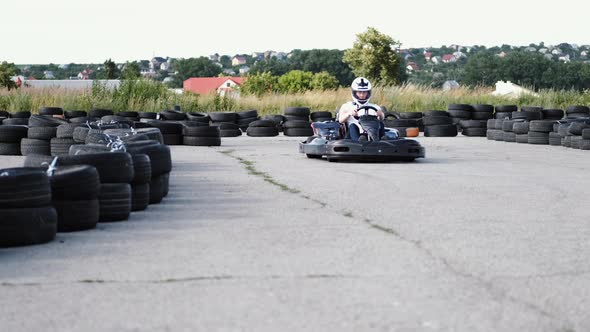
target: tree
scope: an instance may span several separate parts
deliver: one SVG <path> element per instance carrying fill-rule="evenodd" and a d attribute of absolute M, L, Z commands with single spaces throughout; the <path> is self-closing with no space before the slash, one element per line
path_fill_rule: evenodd
<path fill-rule="evenodd" d="M 104 62 L 106 77 L 106 79 L 116 79 L 118 75 L 117 76 L 118 72 L 116 64 L 110 58 Z"/>
<path fill-rule="evenodd" d="M 338 79 L 326 71 L 323 71 L 318 73 L 313 74 L 311 82 L 311 88 L 314 90 L 333 90 L 337 88 L 339 84 Z"/>
<path fill-rule="evenodd" d="M 289 65 L 286 61 L 279 60 L 275 57 L 264 60 L 257 61 L 250 69 L 249 73 L 257 74 L 260 73 L 268 72 L 275 76 L 279 76 L 283 75 L 289 71 Z"/>
<path fill-rule="evenodd" d="M 311 90 L 311 82 L 313 77 L 313 73 L 309 72 L 305 72 L 300 70 L 294 70 L 278 78 L 278 82 L 279 90 L 284 93 L 299 93 Z"/>
<path fill-rule="evenodd" d="M 343 62 L 343 57 L 344 51 L 333 49 L 313 49 L 307 51 L 293 50 L 289 59 L 290 65 L 290 70 L 297 70 L 308 71 L 314 73 L 319 73 L 323 71 L 326 71 L 336 77 L 340 85 L 345 86 L 349 85 L 355 77 L 349 65 Z"/>
<path fill-rule="evenodd" d="M 18 70 L 14 63 L 8 63 L 5 61 L 0 64 L 0 85 L 1 87 L 5 87 L 9 90 L 18 88 L 17 87 L 16 82 L 11 78 L 16 75 L 17 75 L 18 71 Z"/>
<path fill-rule="evenodd" d="M 462 83 L 472 86 L 482 85 L 485 86 L 493 86 L 498 80 L 503 79 L 500 73 L 500 67 L 499 58 L 492 54 L 488 53 L 481 53 L 470 56 L 464 69 L 464 73 Z"/>
<path fill-rule="evenodd" d="M 399 77 L 400 73 L 401 57 L 393 50 L 400 47 L 401 43 L 388 36 L 382 34 L 374 28 L 370 27 L 366 32 L 357 35 L 357 41 L 355 41 L 352 48 L 345 51 L 343 57 L 343 61 L 349 65 L 356 76 L 364 76 L 378 84 L 385 85 L 392 85 L 400 82 Z"/>
<path fill-rule="evenodd" d="M 200 58 L 177 59 L 173 60 L 172 66 L 177 73 L 173 78 L 172 87 L 181 88 L 185 80 L 191 77 L 217 77 L 222 71 L 222 69 L 212 61 L 205 57 L 198 57 Z"/>
<path fill-rule="evenodd" d="M 131 62 L 126 62 L 126 63 L 123 69 L 122 75 L 122 79 L 130 80 L 134 80 L 139 78 L 141 77 L 139 64 L 135 61 Z"/>
<path fill-rule="evenodd" d="M 241 91 L 246 94 L 250 94 L 255 95 L 259 97 L 266 93 L 272 92 L 277 83 L 277 77 L 272 75 L 270 72 L 265 72 L 263 73 L 249 73 L 246 80 L 241 87 Z"/>

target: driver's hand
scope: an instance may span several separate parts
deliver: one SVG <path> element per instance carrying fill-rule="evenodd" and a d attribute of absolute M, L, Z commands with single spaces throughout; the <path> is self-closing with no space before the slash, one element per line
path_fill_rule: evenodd
<path fill-rule="evenodd" d="M 351 115 L 356 118 L 357 116 L 358 118 L 358 114 L 357 110 L 353 110 Z"/>

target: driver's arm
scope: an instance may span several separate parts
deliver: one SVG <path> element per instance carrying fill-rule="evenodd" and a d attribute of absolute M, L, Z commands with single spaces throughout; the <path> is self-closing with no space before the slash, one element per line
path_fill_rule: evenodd
<path fill-rule="evenodd" d="M 378 119 L 382 121 L 382 119 L 383 121 L 385 116 L 383 111 L 382 111 L 381 107 L 378 107 L 377 115 Z"/>
<path fill-rule="evenodd" d="M 346 110 L 342 109 L 345 107 L 341 107 L 338 113 L 339 119 L 337 120 L 341 123 L 342 123 L 346 122 L 350 115 L 351 115 L 351 111 L 350 110 Z"/>

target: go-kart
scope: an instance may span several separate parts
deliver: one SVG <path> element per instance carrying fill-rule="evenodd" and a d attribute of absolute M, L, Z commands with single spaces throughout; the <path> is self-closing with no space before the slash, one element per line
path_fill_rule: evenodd
<path fill-rule="evenodd" d="M 314 135 L 309 137 L 304 141 L 299 143 L 299 152 L 303 153 L 309 158 L 316 159 L 320 159 L 324 157 L 330 162 L 341 161 L 339 160 L 380 162 L 399 161 L 413 161 L 417 158 L 425 158 L 425 148 L 417 141 L 412 139 L 400 138 L 396 129 L 385 128 L 385 135 L 380 137 L 374 133 L 379 132 L 379 122 L 372 119 L 368 119 L 372 121 L 360 121 L 366 134 L 365 139 L 356 141 L 346 137 L 347 129 L 345 125 L 335 121 L 313 122 L 311 125 L 314 131 Z M 365 106 L 358 109 L 369 108 L 376 109 L 371 106 Z"/>

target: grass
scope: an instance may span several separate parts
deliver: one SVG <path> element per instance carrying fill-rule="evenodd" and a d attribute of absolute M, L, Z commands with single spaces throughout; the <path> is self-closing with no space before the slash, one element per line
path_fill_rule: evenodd
<path fill-rule="evenodd" d="M 184 112 L 231 112 L 256 109 L 260 115 L 273 114 L 282 114 L 285 107 L 300 106 L 308 107 L 313 111 L 328 111 L 335 112 L 340 105 L 350 99 L 350 90 L 344 87 L 334 91 L 312 91 L 296 94 L 268 94 L 261 97 L 251 96 L 243 96 L 239 98 L 223 98 L 215 96 L 201 96 L 191 93 L 177 94 L 167 89 L 160 83 L 148 80 L 124 81 L 118 89 L 111 90 L 99 85 L 87 90 L 66 90 L 62 88 L 37 89 L 29 88 L 22 88 L 15 90 L 0 89 L 0 110 L 13 111 L 30 111 L 36 114 L 42 106 L 55 106 L 70 110 L 89 110 L 93 108 L 106 108 L 116 111 L 143 111 L 160 112 L 179 104 Z M 492 95 L 493 88 L 487 87 L 470 88 L 466 87 L 448 91 L 422 86 L 407 84 L 400 86 L 374 89 L 371 101 L 395 111 L 408 112 L 431 110 L 445 110 L 451 103 L 500 105 L 513 104 L 520 106 L 538 106 L 563 109 L 571 105 L 590 105 L 590 91 L 557 90 L 543 90 L 538 92 L 538 96 L 527 95 L 514 99 Z"/>

